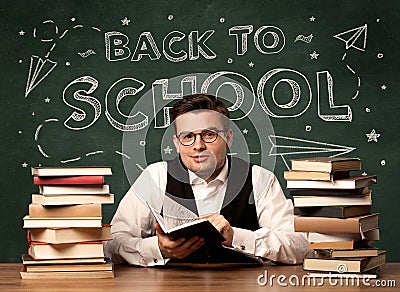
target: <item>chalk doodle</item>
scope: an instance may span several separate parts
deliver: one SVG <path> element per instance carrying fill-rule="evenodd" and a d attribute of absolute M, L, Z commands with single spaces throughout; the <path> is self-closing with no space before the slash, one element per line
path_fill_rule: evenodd
<path fill-rule="evenodd" d="M 52 32 L 52 37 L 48 36 L 46 37 L 39 37 L 38 28 L 35 27 L 32 34 L 34 38 L 39 40 L 44 43 L 51 43 L 50 49 L 47 52 L 43 58 L 36 55 L 32 55 L 30 60 L 30 64 L 26 87 L 25 92 L 25 97 L 27 97 L 33 89 L 47 77 L 54 69 L 57 65 L 58 62 L 53 60 L 49 59 L 50 55 L 54 50 L 57 44 L 57 37 L 59 41 L 64 38 L 70 30 L 68 29 L 64 30 L 62 34 L 59 37 L 59 28 L 52 19 L 42 21 L 42 25 L 47 28 L 48 26 Z M 78 24 L 73 26 L 72 30 L 84 28 L 83 24 Z M 101 30 L 96 27 L 92 27 L 90 28 L 98 32 Z M 72 17 L 71 21 L 76 21 Z"/>
<path fill-rule="evenodd" d="M 169 145 L 167 147 L 163 149 L 165 155 L 166 154 L 171 154 L 173 150 Z"/>
<path fill-rule="evenodd" d="M 345 31 L 335 35 L 333 37 L 340 40 L 344 42 L 345 44 L 346 51 L 351 48 L 364 52 L 366 50 L 367 40 L 367 23 L 365 25 Z M 359 94 L 359 90 L 361 86 L 361 80 L 360 76 L 357 76 L 357 89 L 355 93 L 351 99 L 356 99 Z M 355 71 L 350 65 L 346 63 L 347 68 L 352 74 L 356 75 Z M 342 57 L 342 61 L 346 60 L 347 52 Z"/>
<path fill-rule="evenodd" d="M 309 54 L 311 59 L 316 59 L 314 60 L 318 59 L 319 55 L 316 51 L 314 51 L 310 54 Z"/>
<path fill-rule="evenodd" d="M 47 77 L 56 66 L 57 62 L 52 61 L 49 59 L 43 59 L 37 56 L 33 55 L 32 54 L 31 58 L 28 77 L 25 93 L 25 97 L 27 97 L 30 92 L 41 82 Z"/>
<path fill-rule="evenodd" d="M 78 52 L 78 53 L 82 58 L 86 58 L 91 55 L 96 54 L 97 53 L 93 50 L 90 49 L 85 52 Z"/>
<path fill-rule="evenodd" d="M 126 17 L 125 18 L 121 20 L 122 25 L 124 26 L 128 26 L 131 20 Z"/>
<path fill-rule="evenodd" d="M 123 153 L 119 151 L 116 151 L 114 152 L 128 159 L 131 159 L 131 157 L 126 154 Z"/>
<path fill-rule="evenodd" d="M 352 122 L 352 111 L 349 105 L 342 105 L 338 106 L 334 104 L 333 85 L 333 79 L 331 75 L 328 71 L 321 71 L 323 72 L 318 72 L 317 77 L 317 82 L 318 104 L 318 116 L 325 121 L 339 121 Z M 329 108 L 331 114 L 326 114 L 322 113 L 322 108 Z M 322 105 L 326 99 L 322 97 L 327 93 L 328 107 Z M 322 91 L 322 88 L 327 88 L 327 91 Z M 337 113 L 332 114 L 333 110 Z M 321 86 L 322 83 L 327 86 Z"/>
<path fill-rule="evenodd" d="M 300 41 L 304 42 L 308 44 L 311 43 L 311 42 L 313 38 L 313 34 L 311 34 L 308 36 L 306 36 L 301 34 L 299 35 L 295 38 L 294 42 Z"/>
<path fill-rule="evenodd" d="M 371 141 L 378 142 L 378 138 L 382 135 L 378 133 L 377 133 L 375 129 L 372 129 L 370 133 L 364 134 L 368 137 L 368 141 L 366 142 L 373 142 Z"/>
<path fill-rule="evenodd" d="M 334 37 L 342 41 L 346 44 L 346 50 L 353 48 L 361 51 L 365 51 L 367 43 L 367 24 L 364 25 L 356 28 L 351 29 L 347 31 L 336 34 Z"/>
<path fill-rule="evenodd" d="M 283 160 L 287 168 L 290 169 L 287 163 L 285 158 L 286 156 L 304 154 L 311 155 L 309 154 L 334 153 L 329 157 L 334 157 L 347 154 L 355 150 L 357 148 L 323 142 L 321 142 L 308 140 L 291 137 L 282 136 L 274 135 L 269 135 L 268 138 L 272 145 L 271 150 L 270 148 L 269 156 L 280 156 Z"/>

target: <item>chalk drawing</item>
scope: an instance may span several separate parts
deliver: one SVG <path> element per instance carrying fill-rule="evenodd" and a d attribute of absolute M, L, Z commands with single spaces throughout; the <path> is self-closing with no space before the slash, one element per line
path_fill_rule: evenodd
<path fill-rule="evenodd" d="M 333 79 L 331 75 L 328 71 L 317 72 L 317 83 L 318 105 L 318 115 L 322 120 L 327 121 L 343 121 L 352 122 L 352 111 L 350 105 L 338 105 L 340 106 L 334 104 L 333 87 Z M 327 93 L 328 97 L 328 103 L 331 113 L 335 108 L 337 112 L 343 112 L 345 113 L 329 114 L 323 114 L 321 110 L 325 106 L 321 106 L 322 102 L 326 100 L 325 96 L 322 98 L 323 93 L 324 95 Z M 327 85 L 327 92 L 326 92 L 322 92 L 320 84 L 323 80 Z"/>
<path fill-rule="evenodd" d="M 126 115 L 121 111 L 119 106 L 121 101 L 125 98 L 129 96 L 134 96 L 139 92 L 145 87 L 144 83 L 134 78 L 122 78 L 113 83 L 110 87 L 107 92 L 105 99 L 105 114 L 108 120 L 113 127 L 118 130 L 125 131 L 137 131 L 144 128 L 148 125 L 148 116 L 143 113 L 139 111 L 132 116 Z M 110 112 L 111 105 L 115 105 L 117 112 L 122 116 L 128 119 L 128 121 L 120 122 L 115 119 Z M 111 100 L 110 95 L 111 92 L 115 92 L 115 101 Z M 137 122 L 133 122 L 133 120 L 138 120 Z M 122 85 L 126 83 L 128 85 Z"/>
<path fill-rule="evenodd" d="M 315 51 L 314 51 L 310 54 L 309 54 L 311 59 L 318 59 L 319 54 Z"/>
<path fill-rule="evenodd" d="M 95 54 L 97 53 L 93 50 L 89 49 L 85 52 L 78 52 L 78 53 L 81 57 L 86 58 L 91 55 Z"/>
<path fill-rule="evenodd" d="M 311 42 L 313 38 L 313 34 L 311 34 L 308 36 L 306 36 L 302 34 L 298 35 L 295 39 L 294 42 L 300 41 L 304 42 L 308 44 L 311 43 Z"/>
<path fill-rule="evenodd" d="M 102 154 L 105 152 L 101 150 L 97 150 L 99 151 L 95 151 L 87 153 L 84 155 L 88 157 L 89 156 L 95 155 Z"/>
<path fill-rule="evenodd" d="M 64 122 L 64 126 L 72 130 L 81 130 L 89 127 L 97 121 L 101 114 L 101 104 L 99 100 L 89 95 L 94 92 L 98 86 L 98 81 L 94 78 L 90 76 L 83 76 L 76 79 L 71 82 L 64 88 L 63 93 L 63 102 L 74 110 L 70 115 Z M 89 120 L 85 111 L 78 107 L 74 105 L 76 100 L 87 103 L 92 107 L 94 111 L 93 118 Z M 91 87 L 87 90 L 83 89 L 71 92 L 70 88 L 74 88 L 74 85 L 78 83 L 86 83 Z"/>
<path fill-rule="evenodd" d="M 332 157 L 344 155 L 355 150 L 357 148 L 352 147 L 334 144 L 316 141 L 302 139 L 291 137 L 282 136 L 274 135 L 269 135 L 268 138 L 272 145 L 271 150 L 270 148 L 269 156 L 278 156 L 282 157 L 287 167 L 289 168 L 286 162 L 286 156 L 304 154 L 308 155 L 312 154 L 329 153 L 337 153 L 328 156 Z"/>
<path fill-rule="evenodd" d="M 143 168 L 140 164 L 136 163 L 136 165 L 142 172 L 144 170 L 144 166 Z"/>
<path fill-rule="evenodd" d="M 335 35 L 333 37 L 340 40 L 344 42 L 346 50 L 347 50 L 352 48 L 363 52 L 366 50 L 367 40 L 367 23 L 365 25 L 348 30 Z M 352 99 L 356 99 L 358 97 L 361 84 L 361 77 L 357 75 L 358 85 L 357 89 L 355 93 L 352 97 Z M 356 72 L 350 65 L 346 64 L 347 69 L 353 74 L 356 75 Z M 344 61 L 348 53 L 345 53 L 342 58 L 342 61 Z"/>
<path fill-rule="evenodd" d="M 253 26 L 251 25 L 247 25 L 243 26 L 235 26 L 229 29 L 229 35 L 231 36 L 235 35 L 236 37 L 236 43 L 237 55 L 243 55 L 247 52 L 248 46 L 248 35 L 250 35 L 251 34 L 253 30 Z"/>
<path fill-rule="evenodd" d="M 119 151 L 116 151 L 114 152 L 128 159 L 131 159 L 131 157 L 126 154 L 123 153 Z"/>
<path fill-rule="evenodd" d="M 244 114 L 240 116 L 235 118 L 231 116 L 231 120 L 240 120 L 246 118 L 252 110 L 255 104 L 255 98 L 254 100 L 255 92 L 253 86 L 250 80 L 245 76 L 239 73 L 227 71 L 222 71 L 211 74 L 204 82 L 201 87 L 201 92 L 204 93 L 213 94 L 216 96 L 222 96 L 218 94 L 224 86 L 230 86 L 235 92 L 236 100 L 232 101 L 232 105 L 228 109 L 231 113 L 241 108 Z M 235 82 L 234 80 L 239 78 L 246 82 Z M 243 89 L 242 85 L 248 88 Z M 227 77 L 225 78 L 219 78 L 221 77 Z"/>
<path fill-rule="evenodd" d="M 378 133 L 377 133 L 375 129 L 372 129 L 370 133 L 364 134 L 368 137 L 368 141 L 366 142 L 373 142 L 371 141 L 378 142 L 378 138 L 382 135 Z"/>
<path fill-rule="evenodd" d="M 43 37 L 39 38 L 38 33 L 38 29 L 35 27 L 33 30 L 33 38 L 38 38 L 42 42 L 47 43 L 51 43 L 50 47 L 46 54 L 44 54 L 44 58 L 34 55 L 31 56 L 30 64 L 27 82 L 25 92 L 25 97 L 27 97 L 31 91 L 49 75 L 57 65 L 58 62 L 49 59 L 50 54 L 53 52 L 57 44 L 56 39 L 60 40 L 64 38 L 70 30 L 66 28 L 60 36 L 59 33 L 59 28 L 53 20 L 49 19 L 42 22 L 42 26 L 46 29 L 50 29 L 50 33 L 54 37 Z M 77 24 L 71 29 L 79 29 L 84 28 L 83 24 Z M 97 32 L 101 30 L 95 27 L 90 27 Z M 75 22 L 75 17 L 70 20 Z"/>
<path fill-rule="evenodd" d="M 334 37 L 344 42 L 346 46 L 346 50 L 353 48 L 361 51 L 365 51 L 367 43 L 367 24 L 365 24 L 365 25 L 345 31 L 340 33 L 333 36 Z"/>
<path fill-rule="evenodd" d="M 124 26 L 128 26 L 131 20 L 126 17 L 125 18 L 121 20 L 122 25 Z"/>
<path fill-rule="evenodd" d="M 46 59 L 44 60 L 38 56 L 32 55 L 30 60 L 30 64 L 28 78 L 25 93 L 25 97 L 27 97 L 30 92 L 41 82 L 45 79 L 56 66 L 58 62 L 51 61 L 50 59 Z"/>
<path fill-rule="evenodd" d="M 260 80 L 257 87 L 257 95 L 260 104 L 265 113 L 273 117 L 280 118 L 294 117 L 302 115 L 309 107 L 311 103 L 312 98 L 312 94 L 311 87 L 308 80 L 305 75 L 297 71 L 291 69 L 279 68 L 268 71 Z M 300 90 L 300 86 L 297 81 L 287 78 L 283 78 L 278 81 L 273 87 L 272 93 L 272 98 L 274 105 L 280 108 L 285 109 L 292 108 L 296 106 L 300 100 L 302 92 L 308 99 L 308 103 L 301 112 L 293 115 L 278 115 L 271 111 L 266 102 L 266 98 L 264 96 L 264 91 L 266 83 L 274 76 L 278 74 L 284 74 L 286 73 L 294 73 L 300 77 L 303 84 L 305 84 L 308 91 L 303 89 L 303 91 Z M 291 87 L 292 91 L 292 100 L 289 102 L 283 105 L 277 102 L 275 95 L 275 89 L 278 83 L 285 82 Z"/>
<path fill-rule="evenodd" d="M 65 160 L 59 161 L 63 164 L 73 162 L 81 160 L 81 157 L 75 157 L 77 158 L 67 159 L 69 160 Z"/>
<path fill-rule="evenodd" d="M 167 147 L 163 149 L 165 155 L 166 154 L 172 154 L 170 153 L 174 150 L 168 145 Z"/>
<path fill-rule="evenodd" d="M 170 61 L 175 62 L 179 62 L 183 61 L 187 59 L 187 54 L 183 49 L 178 52 L 173 51 L 172 48 L 173 43 L 178 42 L 185 38 L 185 34 L 179 31 L 172 31 L 165 36 L 163 42 L 163 52 L 165 57 Z"/>

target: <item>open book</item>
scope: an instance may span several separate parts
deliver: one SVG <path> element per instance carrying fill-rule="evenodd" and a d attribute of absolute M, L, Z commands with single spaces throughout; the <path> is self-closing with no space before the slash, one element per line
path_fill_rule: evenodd
<path fill-rule="evenodd" d="M 225 241 L 225 239 L 219 231 L 213 226 L 211 222 L 206 219 L 193 219 L 192 221 L 176 226 L 172 228 L 168 228 L 166 223 L 164 219 L 159 212 L 152 207 L 146 202 L 149 208 L 165 234 L 172 240 L 176 240 L 180 238 L 184 238 L 188 239 L 194 236 L 198 236 L 204 238 L 205 242 L 210 243 L 219 243 Z"/>

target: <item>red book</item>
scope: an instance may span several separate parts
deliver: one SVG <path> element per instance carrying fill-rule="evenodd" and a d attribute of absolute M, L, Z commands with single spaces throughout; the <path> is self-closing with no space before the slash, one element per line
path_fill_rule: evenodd
<path fill-rule="evenodd" d="M 34 185 L 97 185 L 104 184 L 104 176 L 79 176 L 57 177 L 39 177 L 35 176 L 34 179 Z"/>

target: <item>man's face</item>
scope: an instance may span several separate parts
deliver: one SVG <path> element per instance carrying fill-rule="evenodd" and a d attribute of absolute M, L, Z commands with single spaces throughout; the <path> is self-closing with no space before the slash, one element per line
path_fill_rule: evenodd
<path fill-rule="evenodd" d="M 173 139 L 177 151 L 180 155 L 182 161 L 187 168 L 206 180 L 208 182 L 215 178 L 217 176 L 224 165 L 226 157 L 226 148 L 231 146 L 232 143 L 233 133 L 231 129 L 224 129 L 222 119 L 228 119 L 225 116 L 215 111 L 205 110 L 200 110 L 187 113 L 177 117 L 175 121 L 176 130 L 176 134 Z M 216 131 L 223 130 L 227 130 L 224 132 L 220 132 L 216 140 L 211 143 L 204 142 L 198 134 L 207 129 Z M 185 146 L 180 143 L 177 136 L 183 133 L 190 133 L 190 132 L 194 133 L 196 137 L 195 142 L 189 146 Z"/>

